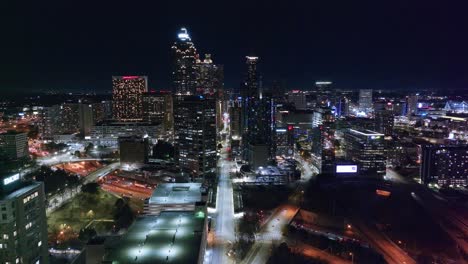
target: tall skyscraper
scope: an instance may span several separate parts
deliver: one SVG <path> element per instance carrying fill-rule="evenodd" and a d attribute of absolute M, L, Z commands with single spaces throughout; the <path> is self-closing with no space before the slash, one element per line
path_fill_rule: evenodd
<path fill-rule="evenodd" d="M 213 96 L 217 98 L 222 98 L 223 94 L 223 86 L 224 76 L 223 65 L 214 64 L 211 58 L 211 54 L 206 54 L 204 60 L 197 60 L 196 66 L 196 95 L 202 95 Z"/>
<path fill-rule="evenodd" d="M 174 104 L 174 138 L 176 153 L 176 159 L 180 167 L 185 171 L 196 177 L 198 177 L 210 172 L 214 172 L 217 160 L 216 143 L 216 104 L 214 99 L 201 96 L 180 95 L 175 97 Z"/>
<path fill-rule="evenodd" d="M 375 120 L 374 118 L 375 124 L 375 131 L 382 133 L 387 136 L 391 136 L 393 134 L 394 120 L 394 114 L 392 110 L 388 110 L 383 109 L 375 111 Z"/>
<path fill-rule="evenodd" d="M 23 182 L 18 174 L 0 177 L 0 206 L 1 210 L 0 227 L 0 263 L 31 263 L 35 264 L 44 263 L 48 263 L 47 222 L 45 208 L 45 198 L 43 184 L 36 182 Z"/>
<path fill-rule="evenodd" d="M 151 123 L 160 123 L 163 127 L 166 132 L 172 131 L 173 127 L 173 98 L 171 92 L 164 92 L 148 92 L 143 95 L 143 121 Z"/>
<path fill-rule="evenodd" d="M 372 100 L 373 100 L 372 91 L 373 93 L 372 89 L 360 89 L 359 92 L 359 110 L 367 114 L 372 111 L 373 107 Z"/>
<path fill-rule="evenodd" d="M 346 158 L 354 161 L 359 164 L 359 173 L 363 176 L 377 177 L 379 178 L 386 174 L 386 163 L 384 139 L 384 134 L 383 134 L 368 130 L 361 130 L 349 129 L 344 133 Z"/>
<path fill-rule="evenodd" d="M 407 97 L 407 108 L 406 115 L 409 116 L 417 114 L 418 106 L 418 95 L 411 95 Z"/>
<path fill-rule="evenodd" d="M 260 96 L 261 92 L 259 89 L 259 76 L 257 70 L 258 57 L 252 56 L 246 56 L 246 60 L 247 70 L 246 79 L 244 85 L 244 86 L 241 92 L 241 96 L 244 98 L 252 96 Z"/>
<path fill-rule="evenodd" d="M 424 145 L 422 148 L 422 155 L 420 171 L 421 181 L 425 184 L 434 182 L 440 185 L 459 185 L 466 186 L 468 183 L 468 145 Z"/>
<path fill-rule="evenodd" d="M 288 102 L 293 104 L 296 109 L 299 110 L 305 110 L 307 109 L 307 105 L 306 94 L 303 92 L 299 90 L 294 90 L 289 92 L 288 91 L 287 98 Z"/>
<path fill-rule="evenodd" d="M 173 87 L 175 94 L 195 94 L 196 84 L 196 64 L 198 57 L 198 55 L 194 44 L 191 40 L 186 28 L 181 28 L 176 41 L 171 48 L 173 56 L 173 68 L 172 77 Z"/>
<path fill-rule="evenodd" d="M 275 106 L 274 101 L 270 94 L 264 93 L 261 88 L 260 79 L 257 70 L 258 57 L 247 56 L 246 64 L 247 68 L 246 77 L 244 84 L 241 91 L 243 103 L 242 104 L 242 127 L 243 133 L 242 137 L 243 147 L 246 150 L 244 156 L 252 166 L 262 166 L 268 162 L 268 160 L 273 158 L 275 154 L 274 140 L 275 124 Z"/>
<path fill-rule="evenodd" d="M 143 116 L 143 109 L 142 105 L 143 93 L 148 92 L 148 81 L 146 76 L 112 76 L 113 88 L 113 97 L 112 95 L 113 107 L 112 111 L 113 113 L 113 118 L 119 121 L 135 121 L 142 120 Z"/>

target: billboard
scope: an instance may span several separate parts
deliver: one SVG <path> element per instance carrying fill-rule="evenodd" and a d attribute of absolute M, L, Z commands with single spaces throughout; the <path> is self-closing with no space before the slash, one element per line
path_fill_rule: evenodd
<path fill-rule="evenodd" d="M 336 168 L 336 173 L 356 173 L 358 172 L 357 167 L 357 165 L 337 165 Z"/>

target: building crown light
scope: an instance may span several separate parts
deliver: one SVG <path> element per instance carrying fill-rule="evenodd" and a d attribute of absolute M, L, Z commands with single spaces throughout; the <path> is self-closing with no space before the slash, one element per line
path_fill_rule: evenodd
<path fill-rule="evenodd" d="M 181 28 L 181 32 L 178 34 L 178 38 L 183 41 L 188 40 L 190 41 L 191 39 L 188 33 L 186 28 Z"/>

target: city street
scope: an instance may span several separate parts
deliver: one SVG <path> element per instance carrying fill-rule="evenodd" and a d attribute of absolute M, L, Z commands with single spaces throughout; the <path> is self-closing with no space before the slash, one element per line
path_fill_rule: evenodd
<path fill-rule="evenodd" d="M 242 263 L 249 264 L 253 263 L 258 264 L 262 264 L 266 263 L 270 255 L 273 242 L 277 242 L 278 245 L 285 238 L 282 234 L 283 229 L 291 220 L 297 212 L 299 208 L 289 205 L 284 205 L 277 208 L 273 215 L 269 218 L 261 229 L 259 233 L 256 237 L 256 241 L 248 253 L 246 257 Z"/>
<path fill-rule="evenodd" d="M 223 144 L 222 152 L 218 162 L 219 174 L 219 178 L 217 194 L 217 201 L 216 210 L 213 215 L 214 223 L 214 233 L 215 231 L 214 244 L 212 250 L 212 257 L 210 263 L 214 264 L 223 263 L 234 263 L 234 260 L 228 256 L 229 246 L 233 244 L 235 239 L 235 223 L 234 216 L 233 193 L 231 180 L 229 174 L 230 169 L 234 164 L 234 162 L 228 161 L 226 150 L 228 144 L 226 140 Z"/>

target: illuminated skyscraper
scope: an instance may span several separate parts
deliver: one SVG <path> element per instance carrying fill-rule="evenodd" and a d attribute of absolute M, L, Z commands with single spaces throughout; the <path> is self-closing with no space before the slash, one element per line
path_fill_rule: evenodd
<path fill-rule="evenodd" d="M 210 172 L 214 172 L 217 160 L 216 143 L 216 104 L 214 99 L 202 96 L 178 95 L 174 100 L 174 140 L 176 152 L 176 159 L 181 169 L 189 173 L 193 176 L 197 177 Z"/>
<path fill-rule="evenodd" d="M 112 98 L 113 102 L 113 118 L 120 121 L 135 121 L 142 120 L 143 116 L 143 109 L 142 105 L 143 93 L 148 91 L 147 84 L 148 86 L 147 76 L 112 76 L 113 88 L 113 94 Z"/>
<path fill-rule="evenodd" d="M 257 69 L 258 57 L 252 56 L 246 56 L 247 73 L 246 78 L 243 89 L 241 92 L 241 94 L 243 98 L 250 96 L 258 96 L 261 92 L 259 89 L 259 79 Z"/>
<path fill-rule="evenodd" d="M 372 100 L 372 89 L 360 89 L 359 92 L 359 110 L 367 114 L 367 113 L 371 112 L 373 107 Z"/>
<path fill-rule="evenodd" d="M 176 41 L 171 48 L 173 55 L 173 70 L 172 74 L 173 88 L 176 94 L 195 94 L 196 84 L 196 64 L 198 56 L 194 43 L 191 40 L 186 28 L 181 28 Z"/>
<path fill-rule="evenodd" d="M 418 95 L 411 95 L 407 97 L 407 110 L 406 114 L 409 116 L 416 114 L 417 114 L 418 106 Z"/>
<path fill-rule="evenodd" d="M 196 66 L 196 95 L 205 95 L 214 96 L 218 98 L 222 97 L 223 93 L 223 80 L 224 78 L 223 65 L 218 65 L 213 63 L 212 59 L 210 54 L 206 54 L 204 61 L 198 60 Z"/>
<path fill-rule="evenodd" d="M 143 121 L 151 123 L 160 123 L 164 127 L 165 131 L 172 131 L 173 123 L 173 98 L 170 92 L 148 92 L 143 95 Z"/>

